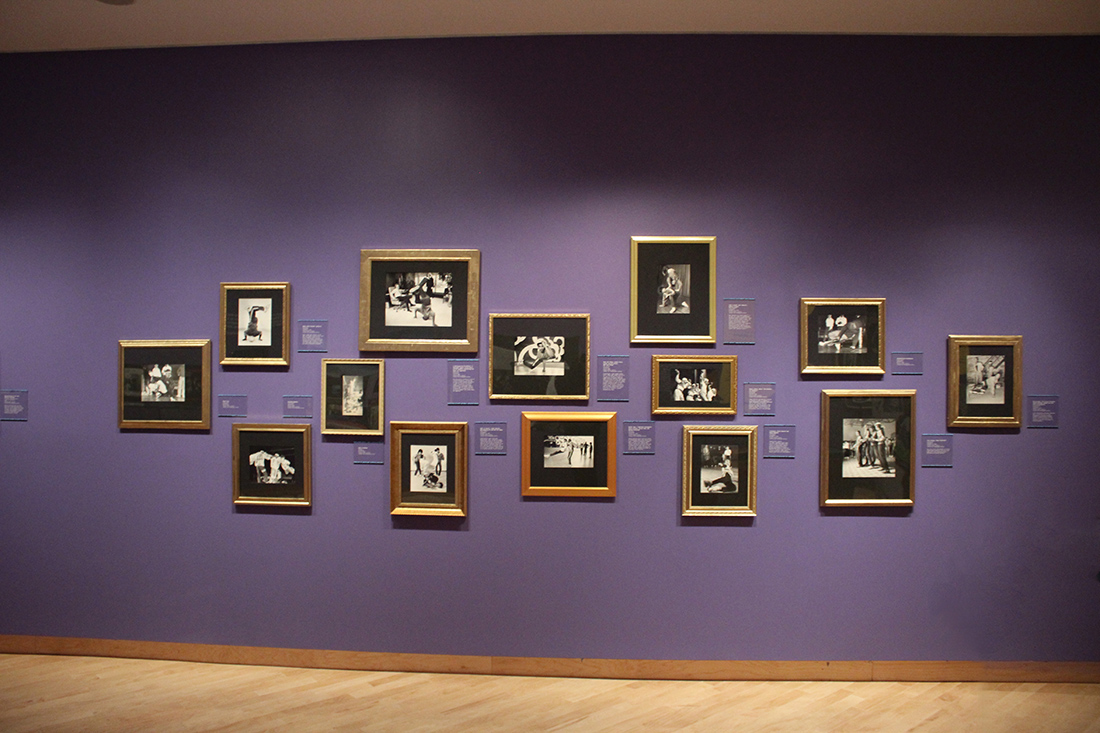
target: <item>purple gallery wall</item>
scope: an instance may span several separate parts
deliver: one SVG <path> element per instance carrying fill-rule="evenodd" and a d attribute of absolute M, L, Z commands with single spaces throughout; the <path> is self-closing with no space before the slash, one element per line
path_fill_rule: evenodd
<path fill-rule="evenodd" d="M 1096 38 L 689 37 L 475 39 L 10 55 L 0 57 L 0 388 L 29 390 L 29 421 L 0 423 L 0 633 L 400 652 L 606 658 L 1100 660 L 1100 499 L 1095 462 L 1100 435 L 1096 278 L 1100 261 L 1100 44 Z M 387 355 L 387 420 L 506 421 L 509 455 L 469 457 L 469 519 L 458 523 L 390 518 L 387 467 L 353 465 L 351 443 L 314 436 L 314 500 L 311 512 L 237 511 L 231 503 L 231 419 L 215 417 L 210 432 L 120 432 L 116 426 L 117 342 L 121 339 L 217 338 L 221 281 L 290 281 L 293 319 L 328 319 L 331 357 L 357 357 L 358 251 L 367 248 L 479 248 L 483 257 L 481 369 L 488 312 L 590 312 L 592 353 L 630 355 L 630 402 L 550 405 L 549 409 L 616 409 L 620 420 L 647 420 L 651 353 L 737 353 L 742 381 L 776 382 L 777 416 L 732 421 L 796 425 L 796 458 L 759 461 L 758 516 L 750 521 L 689 521 L 679 517 L 680 429 L 685 420 L 659 419 L 655 456 L 619 456 L 619 494 L 613 501 L 522 500 L 519 488 L 519 414 L 547 403 L 492 403 L 465 408 L 446 405 L 446 355 Z M 913 511 L 822 512 L 817 503 L 819 391 L 829 387 L 916 388 L 916 433 L 945 433 L 945 343 L 948 333 L 1024 335 L 1024 393 L 1061 396 L 1059 429 L 956 433 L 953 468 L 918 468 Z M 757 344 L 711 348 L 631 347 L 627 333 L 630 235 L 716 235 L 719 298 L 756 298 Z M 800 379 L 797 364 L 797 308 L 799 297 L 886 297 L 887 350 L 924 352 L 924 375 L 862 380 Z M 248 394 L 250 422 L 281 422 L 281 395 L 319 394 L 320 354 L 293 354 L 288 370 L 220 369 L 215 348 L 213 394 Z"/>

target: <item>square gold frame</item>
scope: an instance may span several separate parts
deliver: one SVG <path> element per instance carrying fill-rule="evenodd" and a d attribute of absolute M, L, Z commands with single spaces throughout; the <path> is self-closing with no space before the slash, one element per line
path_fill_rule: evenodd
<path fill-rule="evenodd" d="M 327 435 L 377 436 L 384 435 L 385 413 L 385 362 L 381 359 L 322 359 L 321 392 L 321 433 Z M 366 414 L 359 416 L 346 416 L 336 413 L 334 408 L 343 406 L 343 381 L 337 383 L 336 379 L 347 373 L 364 377 L 364 393 L 361 397 L 365 413 L 370 405 L 377 402 L 377 416 L 374 421 Z M 377 372 L 374 388 L 370 388 L 371 370 Z M 371 427 L 372 422 L 377 424 Z"/>
<path fill-rule="evenodd" d="M 726 426 L 684 425 L 683 431 L 682 474 L 682 497 L 681 516 L 756 516 L 757 456 L 757 426 Z M 702 457 L 696 455 L 697 439 L 702 440 L 708 436 L 718 441 L 715 445 L 721 445 L 723 440 L 729 440 L 731 446 L 744 447 L 744 456 L 738 451 L 738 474 L 735 493 L 745 492 L 743 502 L 723 504 L 718 501 L 722 496 L 704 495 Z M 718 484 L 721 480 L 719 473 L 715 477 Z M 740 471 L 744 467 L 744 476 Z"/>
<path fill-rule="evenodd" d="M 312 429 L 310 424 L 263 424 L 237 423 L 232 426 L 233 480 L 233 504 L 238 505 L 290 506 L 311 506 L 311 494 L 312 452 L 311 439 Z M 262 446 L 265 453 L 268 448 L 276 451 L 281 447 L 295 449 L 301 457 L 291 462 L 295 478 L 288 482 L 293 490 L 288 492 L 271 491 L 262 496 L 254 487 L 264 485 L 257 481 L 245 481 L 246 473 L 250 472 L 251 454 L 245 455 L 248 451 Z M 271 452 L 270 456 L 279 455 Z"/>
<path fill-rule="evenodd" d="M 653 355 L 651 362 L 651 413 L 656 414 L 714 415 L 734 415 L 737 411 L 738 376 L 738 357 L 734 355 Z M 690 399 L 691 394 L 685 395 L 682 402 L 661 393 L 663 387 L 666 392 L 674 389 L 672 376 L 666 372 L 662 380 L 662 366 L 680 364 L 686 369 L 713 364 L 728 371 L 724 379 L 715 380 L 711 387 L 719 401 Z M 689 392 L 707 391 L 707 387 L 687 377 L 681 376 L 691 384 Z"/>
<path fill-rule="evenodd" d="M 290 284 L 286 282 L 221 282 L 220 333 L 220 364 L 243 366 L 288 366 L 290 357 Z M 272 299 L 271 328 L 272 342 L 269 346 L 232 344 L 231 341 L 241 329 L 239 313 L 231 311 L 245 295 Z"/>
<path fill-rule="evenodd" d="M 118 374 L 118 424 L 120 429 L 174 430 L 209 430 L 211 426 L 211 340 L 120 340 Z M 184 389 L 185 401 L 141 401 L 144 382 L 143 368 L 151 364 L 190 364 L 198 367 L 198 380 L 184 375 L 186 385 L 193 385 L 197 380 L 199 388 L 197 397 L 193 397 L 194 387 Z M 146 358 L 135 361 L 139 351 L 144 353 Z M 186 355 L 187 362 L 175 361 Z"/>
<path fill-rule="evenodd" d="M 885 298 L 800 298 L 799 341 L 800 373 L 805 374 L 848 374 L 885 375 Z M 810 354 L 810 320 L 817 308 L 826 309 L 828 315 L 839 312 L 847 318 L 852 312 L 874 314 L 874 343 L 862 353 L 853 352 L 830 354 Z"/>
<path fill-rule="evenodd" d="M 521 416 L 521 495 L 527 497 L 602 497 L 613 498 L 616 494 L 616 412 L 523 412 Z M 559 429 L 567 431 L 579 431 L 585 423 L 593 426 L 593 467 L 563 467 L 547 469 L 542 458 L 539 466 L 533 467 L 533 461 L 537 456 L 533 454 L 533 433 L 547 423 L 562 423 Z M 567 471 L 572 482 L 539 482 L 538 478 L 544 477 L 547 471 Z M 599 445 L 599 433 L 603 430 L 603 446 Z M 582 435 L 582 432 L 569 432 L 568 435 Z M 566 474 L 557 474 L 562 478 L 566 478 Z"/>
<path fill-rule="evenodd" d="M 948 335 L 948 428 L 1019 428 L 1022 424 L 1023 405 L 1022 382 L 1022 335 Z M 975 403 L 970 407 L 964 398 L 971 392 L 969 370 L 963 364 L 968 356 L 979 356 L 972 351 L 985 351 L 1003 357 L 1002 367 L 1009 373 L 1003 374 L 999 385 L 1002 391 L 1002 402 L 986 404 Z M 995 393 L 998 384 L 992 385 Z"/>
<path fill-rule="evenodd" d="M 716 344 L 716 236 L 632 236 L 631 240 L 630 343 L 665 343 Z M 702 278 L 693 275 L 688 285 L 691 292 L 688 302 L 689 313 L 660 313 L 656 307 L 651 313 L 649 306 L 658 303 L 660 276 L 666 266 L 685 263 L 702 272 Z M 679 298 L 682 292 L 677 288 L 669 288 L 674 298 Z M 705 290 L 699 298 L 699 289 Z"/>
<path fill-rule="evenodd" d="M 489 340 L 488 375 L 490 399 L 531 400 L 588 400 L 590 390 L 590 314 L 489 314 Z M 568 371 L 559 378 L 538 375 L 516 376 L 512 373 L 514 336 L 521 335 L 517 328 L 522 325 L 522 336 L 561 337 L 566 341 L 560 345 L 565 352 L 563 368 Z M 568 325 L 559 333 L 539 332 L 539 322 L 547 323 L 555 320 Z M 571 341 L 575 344 L 583 331 L 582 354 L 571 354 L 563 348 Z M 522 392 L 517 389 L 528 384 L 530 391 Z M 508 343 L 497 344 L 497 337 Z M 552 330 L 554 326 L 542 326 Z M 506 324 L 512 328 L 501 328 Z M 552 386 L 555 393 L 549 393 Z"/>
<path fill-rule="evenodd" d="M 439 516 L 467 516 L 468 426 L 467 422 L 424 422 L 390 421 L 390 490 L 392 515 Z M 421 439 L 423 445 L 434 445 L 448 448 L 444 471 L 451 472 L 444 481 L 452 485 L 437 496 L 433 493 L 425 493 L 415 497 L 410 484 L 406 484 L 406 478 L 411 479 L 415 458 L 405 450 L 407 445 L 410 449 L 414 444 L 406 442 L 417 438 Z M 453 446 L 454 455 L 449 454 Z"/>

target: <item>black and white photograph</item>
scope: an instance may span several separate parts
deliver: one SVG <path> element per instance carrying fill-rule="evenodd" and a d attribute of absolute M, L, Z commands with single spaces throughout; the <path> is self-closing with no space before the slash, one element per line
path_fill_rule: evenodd
<path fill-rule="evenodd" d="M 711 236 L 632 236 L 631 241 L 630 323 L 630 339 L 632 343 L 711 344 L 716 343 L 716 238 Z"/>
<path fill-rule="evenodd" d="M 343 374 L 341 381 L 341 415 L 345 417 L 361 417 L 364 413 L 364 406 L 363 402 L 364 394 L 364 377 L 360 374 Z"/>
<path fill-rule="evenodd" d="M 699 355 L 693 356 L 653 355 L 652 360 L 651 393 L 651 409 L 654 414 L 735 414 L 737 407 L 737 355 Z"/>
<path fill-rule="evenodd" d="M 877 390 L 827 389 L 821 392 L 820 503 L 821 508 L 866 507 L 911 507 L 914 501 L 914 466 L 915 434 L 914 430 L 916 389 Z"/>
<path fill-rule="evenodd" d="M 321 427 L 323 435 L 346 435 L 363 436 L 383 434 L 384 390 L 384 361 L 380 359 L 322 359 L 322 390 Z"/>
<path fill-rule="evenodd" d="M 866 327 L 862 314 L 839 311 L 835 313 L 829 312 L 817 314 L 820 320 L 817 330 L 817 350 L 819 354 L 862 354 L 867 353 L 867 347 L 865 343 Z"/>
<path fill-rule="evenodd" d="M 656 314 L 690 314 L 691 268 L 690 264 L 667 264 L 662 266 L 657 291 Z"/>
<path fill-rule="evenodd" d="M 467 509 L 467 476 L 468 424 L 464 422 L 420 422 L 390 421 L 390 499 L 392 515 L 408 515 L 466 517 Z"/>
<path fill-rule="evenodd" d="M 879 419 L 869 418 L 843 418 L 843 451 L 842 478 L 883 478 L 893 476 L 896 472 L 895 446 L 896 442 L 896 420 L 888 418 Z"/>
<path fill-rule="evenodd" d="M 513 374 L 517 376 L 564 376 L 566 368 L 566 341 L 564 336 L 516 336 L 513 347 L 514 355 Z"/>
<path fill-rule="evenodd" d="M 229 366 L 250 366 L 254 367 L 289 366 L 290 286 L 288 282 L 221 282 L 221 344 L 220 363 Z"/>
<path fill-rule="evenodd" d="M 589 396 L 589 314 L 489 314 L 489 399 L 560 400 L 584 400 Z"/>
<path fill-rule="evenodd" d="M 740 487 L 738 483 L 739 475 L 739 470 L 737 466 L 737 447 L 730 445 L 703 443 L 700 447 L 700 463 L 698 480 L 701 494 L 734 494 L 739 493 Z"/>
<path fill-rule="evenodd" d="M 267 347 L 272 344 L 271 324 L 273 307 L 271 298 L 247 298 L 243 297 L 238 300 L 238 337 L 237 342 L 238 346 L 248 346 Z"/>
<path fill-rule="evenodd" d="M 521 492 L 524 497 L 592 498 L 613 498 L 616 492 L 616 412 L 607 412 L 526 411 L 521 413 Z"/>
<path fill-rule="evenodd" d="M 282 506 L 310 506 L 311 500 L 311 426 L 307 424 L 263 424 L 239 423 L 233 425 L 233 502 L 237 505 Z"/>
<path fill-rule="evenodd" d="M 119 341 L 118 395 L 119 425 L 120 429 L 171 430 L 206 430 L 210 428 L 211 404 L 211 360 L 212 346 L 210 340 L 127 340 Z"/>
<path fill-rule="evenodd" d="M 409 491 L 415 493 L 445 493 L 447 489 L 446 458 L 447 446 L 414 444 L 409 446 L 410 466 Z"/>
<path fill-rule="evenodd" d="M 1022 335 L 949 335 L 948 340 L 948 366 L 947 425 L 952 428 L 980 428 L 1015 429 L 1021 427 L 1023 419 L 1022 368 Z"/>
<path fill-rule="evenodd" d="M 595 464 L 595 437 L 590 435 L 548 435 L 543 440 L 543 468 L 592 468 Z"/>
<path fill-rule="evenodd" d="M 294 465 L 295 456 L 293 447 L 280 447 L 268 446 L 255 448 L 248 457 L 248 461 L 251 468 L 253 481 L 262 484 L 290 484 L 296 471 Z"/>
<path fill-rule="evenodd" d="M 453 294 L 452 275 L 444 272 L 386 272 L 385 277 L 385 290 L 383 294 L 386 327 L 410 327 L 451 328 L 453 316 L 452 302 Z"/>
<path fill-rule="evenodd" d="M 717 425 L 684 425 L 683 430 L 681 509 L 682 517 L 703 516 L 752 517 L 756 512 L 756 484 L 757 426 Z"/>
<path fill-rule="evenodd" d="M 990 404 L 1003 405 L 1005 401 L 1005 387 L 1004 383 L 1005 369 L 1005 356 L 997 353 L 987 355 L 970 355 L 966 356 L 967 364 L 967 384 L 965 398 L 966 404 Z"/>
<path fill-rule="evenodd" d="M 176 364 L 154 364 L 144 366 L 141 371 L 142 382 L 141 397 L 141 402 L 186 402 L 186 389 L 185 364 Z"/>
<path fill-rule="evenodd" d="M 799 360 L 801 374 L 846 374 L 885 375 L 885 298 L 800 298 Z"/>

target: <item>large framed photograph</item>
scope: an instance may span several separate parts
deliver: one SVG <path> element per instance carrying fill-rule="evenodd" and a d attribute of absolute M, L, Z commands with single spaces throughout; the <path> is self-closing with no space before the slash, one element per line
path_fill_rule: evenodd
<path fill-rule="evenodd" d="M 211 340 L 120 340 L 118 378 L 119 427 L 125 429 L 209 430 L 211 425 Z"/>
<path fill-rule="evenodd" d="M 616 493 L 616 412 L 523 412 L 521 418 L 521 492 L 524 497 L 614 497 Z"/>
<path fill-rule="evenodd" d="M 220 360 L 221 365 L 284 366 L 289 365 L 290 343 L 290 285 L 286 282 L 260 282 L 250 283 L 233 282 L 221 284 L 221 330 L 222 338 Z"/>
<path fill-rule="evenodd" d="M 682 516 L 756 516 L 757 426 L 714 426 L 686 425 L 683 430 L 682 481 Z"/>
<path fill-rule="evenodd" d="M 322 359 L 322 387 L 321 434 L 367 436 L 383 434 L 385 365 L 382 359 Z"/>
<path fill-rule="evenodd" d="M 466 422 L 405 422 L 391 421 L 390 429 L 391 515 L 467 516 L 467 462 L 468 428 Z"/>
<path fill-rule="evenodd" d="M 868 507 L 878 506 L 897 507 L 912 506 L 914 501 L 915 390 L 823 390 L 821 400 L 820 499 L 821 507 L 847 506 Z"/>
<path fill-rule="evenodd" d="M 307 506 L 311 505 L 311 424 L 233 424 L 233 500 L 235 505 Z"/>
<path fill-rule="evenodd" d="M 588 314 L 489 314 L 489 398 L 494 399 L 560 400 L 566 399 L 583 400 L 589 397 L 589 351 L 590 327 Z"/>
<path fill-rule="evenodd" d="M 479 250 L 365 249 L 361 251 L 359 345 L 360 351 L 409 351 L 476 352 L 478 348 L 480 254 Z"/>
<path fill-rule="evenodd" d="M 631 238 L 631 280 L 630 339 L 632 343 L 716 343 L 716 237 L 635 236 Z"/>
<path fill-rule="evenodd" d="M 654 355 L 652 359 L 651 396 L 651 410 L 653 414 L 700 414 L 733 415 L 737 410 L 737 355 L 696 355 L 684 357 L 667 355 Z"/>
<path fill-rule="evenodd" d="M 1022 335 L 993 336 L 971 335 L 949 335 L 948 343 L 948 427 L 963 427 L 1019 428 L 1022 423 Z"/>
<path fill-rule="evenodd" d="M 802 374 L 854 374 L 881 375 L 885 373 L 885 298 L 802 298 L 800 302 L 800 369 Z"/>

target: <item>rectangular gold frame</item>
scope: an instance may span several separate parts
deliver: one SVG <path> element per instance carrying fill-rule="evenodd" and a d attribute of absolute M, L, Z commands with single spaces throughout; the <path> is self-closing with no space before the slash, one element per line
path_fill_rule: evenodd
<path fill-rule="evenodd" d="M 961 428 L 1019 428 L 1022 424 L 1023 405 L 1022 382 L 1022 335 L 948 335 L 948 427 Z M 969 389 L 961 384 L 969 378 L 961 363 L 973 347 L 982 347 L 1009 352 L 1011 356 L 1011 373 L 1008 379 L 1003 380 L 1002 388 L 1011 388 L 1012 393 L 1004 403 L 1004 409 L 973 407 L 973 414 L 965 414 L 963 396 Z"/>
<path fill-rule="evenodd" d="M 390 490 L 392 515 L 442 516 L 467 516 L 467 472 L 468 423 L 464 422 L 424 422 L 390 421 Z M 406 496 L 414 492 L 406 492 L 404 480 L 407 472 L 403 460 L 404 439 L 421 435 L 427 442 L 434 439 L 449 448 L 453 443 L 455 456 L 445 456 L 446 464 L 455 467 L 453 489 L 442 493 L 441 501 L 413 500 Z"/>
<path fill-rule="evenodd" d="M 489 314 L 488 379 L 489 399 L 535 400 L 585 400 L 589 399 L 590 381 L 590 314 Z M 579 373 L 583 365 L 583 388 L 578 378 L 568 374 L 562 376 L 563 389 L 569 389 L 571 384 L 577 391 L 549 394 L 545 391 L 555 381 L 552 377 L 542 391 L 525 393 L 506 390 L 502 384 L 498 389 L 498 382 L 507 381 L 504 377 L 498 380 L 495 368 L 500 366 L 501 358 L 496 356 L 497 351 L 495 337 L 500 329 L 497 326 L 498 322 L 503 323 L 505 319 L 529 319 L 533 321 L 555 319 L 575 320 L 583 324 L 584 342 L 583 364 L 578 360 L 571 360 L 567 352 L 565 359 L 565 368 L 572 368 L 574 374 Z M 539 380 L 535 384 L 542 384 L 546 377 L 530 376 L 521 379 Z M 556 334 L 569 338 L 571 334 Z M 532 333 L 528 335 L 550 335 Z"/>
<path fill-rule="evenodd" d="M 220 364 L 225 365 L 252 366 L 289 366 L 290 350 L 290 284 L 286 282 L 225 282 L 221 284 L 220 315 Z M 277 306 L 273 304 L 272 319 L 279 318 L 282 322 L 276 326 L 273 321 L 272 330 L 278 336 L 280 343 L 273 343 L 269 346 L 244 347 L 230 343 L 231 335 L 237 333 L 239 325 L 238 317 L 229 315 L 230 300 L 238 298 L 241 292 L 261 292 L 279 302 Z M 263 350 L 261 356 L 242 355 L 241 348 L 254 348 Z"/>
<path fill-rule="evenodd" d="M 327 435 L 373 436 L 384 435 L 385 429 L 385 362 L 381 359 L 322 359 L 321 368 L 321 433 Z M 369 418 L 365 415 L 359 420 L 344 418 L 342 422 L 352 427 L 340 427 L 335 424 L 339 421 L 330 418 L 330 407 L 340 398 L 334 394 L 330 394 L 333 390 L 334 385 L 330 384 L 330 369 L 337 367 L 370 367 L 377 366 L 377 389 L 369 396 L 377 399 L 377 427 L 371 428 Z M 363 395 L 364 411 L 371 401 L 367 395 Z"/>
<path fill-rule="evenodd" d="M 681 516 L 756 516 L 757 452 L 757 426 L 684 425 L 683 432 L 681 507 Z M 745 502 L 726 506 L 706 503 L 699 497 L 694 496 L 695 477 L 698 473 L 702 482 L 701 472 L 702 466 L 696 466 L 694 460 L 694 448 L 696 438 L 707 436 L 734 436 L 744 439 L 746 454 L 744 465 L 746 476 L 738 475 L 737 489 L 746 489 Z"/>
<path fill-rule="evenodd" d="M 800 373 L 805 374 L 852 374 L 885 375 L 885 298 L 800 298 L 799 345 Z M 844 308 L 853 309 L 868 308 L 874 310 L 876 323 L 875 330 L 876 343 L 865 352 L 874 359 L 853 353 L 845 354 L 837 353 L 835 359 L 823 360 L 828 363 L 811 364 L 809 324 L 811 310 L 820 307 L 835 310 Z"/>
<path fill-rule="evenodd" d="M 616 493 L 616 412 L 523 412 L 521 416 L 521 495 L 527 497 L 614 497 Z M 600 465 L 601 446 L 593 445 L 594 470 L 596 483 L 571 486 L 533 483 L 532 462 L 532 434 L 534 426 L 544 422 L 589 423 L 604 426 L 606 445 L 602 447 L 605 466 Z M 580 468 L 574 469 L 564 468 L 575 473 L 589 470 Z M 601 483 L 599 475 L 602 468 L 604 475 Z"/>
<path fill-rule="evenodd" d="M 360 260 L 359 351 L 478 352 L 478 339 L 480 290 L 480 251 L 471 249 L 362 249 Z M 375 266 L 401 262 L 416 263 L 438 263 L 454 267 L 466 264 L 466 290 L 464 300 L 459 302 L 466 314 L 461 324 L 452 322 L 446 338 L 425 338 L 396 336 L 401 330 L 384 325 L 386 295 L 374 292 Z M 462 317 L 462 312 L 455 312 L 455 316 Z M 394 332 L 387 335 L 387 330 Z"/>
<path fill-rule="evenodd" d="M 118 424 L 120 429 L 185 430 L 209 430 L 211 426 L 211 343 L 210 339 L 196 340 L 119 340 L 118 390 Z M 196 349 L 200 368 L 199 380 L 200 384 L 199 397 L 195 400 L 188 398 L 181 402 L 170 402 L 136 403 L 140 405 L 145 404 L 160 405 L 158 412 L 177 413 L 176 417 L 154 417 L 149 415 L 137 416 L 134 412 L 147 413 L 148 409 L 138 410 L 133 403 L 127 401 L 127 355 L 139 349 L 161 350 L 159 356 L 163 356 L 163 350 Z M 134 385 L 129 385 L 131 392 Z"/>
<path fill-rule="evenodd" d="M 653 355 L 651 362 L 651 413 L 657 414 L 718 415 L 734 415 L 737 411 L 738 376 L 738 357 L 734 355 Z M 685 364 L 725 364 L 729 366 L 728 379 L 719 383 L 717 388 L 718 396 L 727 395 L 729 405 L 711 405 L 704 401 L 685 400 L 668 402 L 662 407 L 660 389 L 661 385 L 660 368 L 662 364 L 673 364 L 678 362 Z"/>
<path fill-rule="evenodd" d="M 716 344 L 716 236 L 632 236 L 631 240 L 630 343 L 679 343 Z M 684 318 L 684 314 L 638 313 L 643 294 L 651 292 L 655 299 L 658 293 L 640 285 L 640 277 L 645 274 L 655 276 L 651 282 L 657 282 L 662 268 L 674 263 L 650 261 L 649 253 L 642 253 L 643 249 L 648 250 L 652 247 L 668 251 L 675 263 L 684 257 L 673 253 L 677 248 L 705 248 L 703 254 L 693 254 L 694 265 L 698 267 L 705 263 L 706 274 L 701 284 L 708 289 L 703 300 L 706 309 L 700 317 Z M 698 301 L 693 294 L 691 301 L 698 305 Z M 699 328 L 699 322 L 706 322 Z M 692 283 L 694 288 L 700 283 Z"/>
<path fill-rule="evenodd" d="M 267 424 L 237 423 L 232 425 L 233 481 L 233 504 L 240 505 L 285 506 L 310 506 L 312 485 L 311 424 Z M 295 476 L 300 478 L 292 482 L 300 490 L 289 496 L 263 496 L 246 493 L 242 483 L 242 443 L 246 433 L 268 434 L 276 442 L 291 442 L 291 447 L 300 449 L 302 456 L 298 466 L 293 466 Z M 293 436 L 299 436 L 296 440 Z"/>

